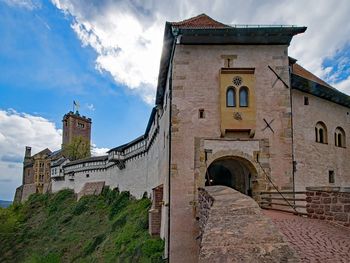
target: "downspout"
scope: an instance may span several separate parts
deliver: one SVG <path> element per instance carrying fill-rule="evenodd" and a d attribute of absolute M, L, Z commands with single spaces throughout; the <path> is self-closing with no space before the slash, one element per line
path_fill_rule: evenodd
<path fill-rule="evenodd" d="M 295 178 L 296 164 L 294 150 L 294 135 L 293 116 L 293 109 L 292 90 L 291 76 L 292 68 L 292 63 L 291 66 L 289 68 L 289 80 L 290 96 L 291 114 L 291 130 L 292 148 L 292 176 L 293 188 L 293 192 L 294 206 L 295 204 L 295 197 L 296 199 L 295 190 Z M 288 60 L 288 65 L 289 63 L 289 58 Z"/>
<path fill-rule="evenodd" d="M 168 247 L 167 245 L 168 263 L 170 260 L 170 213 L 171 191 L 171 141 L 172 135 L 171 137 L 172 131 L 171 132 L 172 124 L 172 89 L 173 59 L 176 45 L 178 33 L 178 31 L 172 30 L 172 33 L 174 37 L 173 42 L 170 59 L 169 66 L 170 64 L 169 79 L 169 133 L 168 137 L 169 141 L 169 160 L 168 167 L 169 165 L 168 176 Z"/>

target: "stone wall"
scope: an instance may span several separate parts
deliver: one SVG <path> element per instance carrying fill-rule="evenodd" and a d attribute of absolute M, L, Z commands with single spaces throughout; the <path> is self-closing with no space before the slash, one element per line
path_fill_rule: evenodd
<path fill-rule="evenodd" d="M 269 153 L 260 158 L 270 166 L 264 167 L 275 183 L 282 189 L 292 188 L 292 154 L 290 90 L 285 88 L 281 81 L 276 81 L 276 77 L 268 67 L 272 67 L 287 84 L 289 81 L 287 46 L 279 45 L 186 45 L 178 44 L 175 49 L 172 79 L 173 90 L 172 95 L 171 138 L 171 162 L 170 243 L 170 261 L 177 262 L 195 262 L 198 256 L 197 252 L 196 239 L 198 235 L 195 218 L 195 204 L 197 200 L 197 188 L 203 186 L 203 173 L 196 166 L 196 158 L 203 158 L 193 150 L 201 138 L 216 139 L 221 138 L 220 87 L 220 71 L 225 65 L 223 56 L 230 55 L 236 56 L 230 67 L 237 68 L 254 68 L 256 107 L 256 127 L 254 139 L 268 142 Z M 204 110 L 204 118 L 199 118 L 199 110 Z M 273 131 L 267 128 L 265 121 L 271 124 Z M 262 183 L 266 184 L 266 179 Z"/>
<path fill-rule="evenodd" d="M 350 227 L 350 187 L 345 188 L 337 187 L 307 187 L 307 212 L 309 217 L 317 219 L 325 220 L 348 227 Z"/>
<path fill-rule="evenodd" d="M 228 262 L 300 262 L 294 251 L 283 239 L 282 235 L 273 224 L 270 219 L 263 215 L 257 203 L 251 198 L 225 186 L 210 186 L 199 190 L 199 219 L 201 244 L 200 245 L 199 262 L 203 263 Z"/>
<path fill-rule="evenodd" d="M 350 186 L 350 161 L 349 163 L 350 149 L 349 145 L 350 139 L 350 109 L 337 104 L 297 90 L 292 90 L 293 109 L 294 144 L 296 165 L 295 182 L 297 191 L 305 191 L 305 187 L 322 186 L 336 186 L 345 187 Z M 327 126 L 327 139 L 328 143 L 320 143 L 316 142 L 315 133 L 315 126 L 318 121 L 322 121 Z M 334 132 L 337 127 L 343 127 L 346 137 L 346 148 L 335 146 L 334 137 Z M 334 183 L 329 182 L 329 172 L 334 171 Z M 308 97 L 309 105 L 304 105 L 304 97 Z"/>
<path fill-rule="evenodd" d="M 153 191 L 152 206 L 150 210 L 149 211 L 149 231 L 150 235 L 155 236 L 160 236 L 161 225 L 162 215 L 163 195 L 163 185 L 154 188 Z"/>

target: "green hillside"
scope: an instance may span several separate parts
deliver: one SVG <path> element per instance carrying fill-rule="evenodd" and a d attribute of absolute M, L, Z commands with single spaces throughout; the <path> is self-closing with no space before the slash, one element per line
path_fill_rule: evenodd
<path fill-rule="evenodd" d="M 105 190 L 101 196 L 91 196 L 83 197 L 77 202 L 73 192 L 69 190 L 64 190 L 54 194 L 34 194 L 24 205 L 13 205 L 8 208 L 0 208 L 0 262 L 146 262 L 162 262 L 163 241 L 158 238 L 151 238 L 148 233 L 148 213 L 151 203 L 147 197 L 137 201 L 126 192 L 119 193 L 118 191 Z"/>

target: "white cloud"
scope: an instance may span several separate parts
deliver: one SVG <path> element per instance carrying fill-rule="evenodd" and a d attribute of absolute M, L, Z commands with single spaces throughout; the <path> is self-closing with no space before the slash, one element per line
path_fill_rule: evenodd
<path fill-rule="evenodd" d="M 86 104 L 86 107 L 91 111 L 95 111 L 95 108 L 93 104 Z"/>
<path fill-rule="evenodd" d="M 15 189 L 17 187 L 21 184 L 22 172 L 22 164 L 18 163 L 24 156 L 25 146 L 31 146 L 33 154 L 43 149 L 48 148 L 53 151 L 59 149 L 61 144 L 62 131 L 56 128 L 54 123 L 44 118 L 24 113 L 19 113 L 12 109 L 7 110 L 0 110 L 0 180 L 2 180 L 0 190 L 0 199 L 9 200 L 13 198 Z"/>
<path fill-rule="evenodd" d="M 343 92 L 349 95 L 350 95 L 350 75 L 348 78 L 337 83 L 333 84 L 333 88 L 334 87 Z"/>
<path fill-rule="evenodd" d="M 108 148 L 97 148 L 95 144 L 92 144 L 92 150 L 91 152 L 92 156 L 99 156 L 106 155 L 108 150 L 110 149 Z"/>
<path fill-rule="evenodd" d="M 179 0 L 175 2 L 170 0 L 158 1 L 154 0 L 142 1 L 121 1 L 105 0 L 92 3 L 82 0 L 51 0 L 57 7 L 74 18 L 73 29 L 84 45 L 88 45 L 95 49 L 98 55 L 96 62 L 96 69 L 109 72 L 117 82 L 122 83 L 135 92 L 139 93 L 146 102 L 152 103 L 154 98 L 161 51 L 162 39 L 165 21 L 178 21 L 202 13 L 206 13 L 215 19 L 228 24 L 295 24 L 301 26 L 308 26 L 306 33 L 295 37 L 290 48 L 290 55 L 298 59 L 300 63 L 312 72 L 328 81 L 332 81 L 331 76 L 327 75 L 329 69 L 322 68 L 322 63 L 325 58 L 332 56 L 350 40 L 350 24 L 348 18 L 350 7 L 348 0 L 341 0 L 336 2 L 315 0 L 279 1 L 235 1 L 233 6 L 233 2 L 228 0 L 208 1 L 195 1 Z"/>
<path fill-rule="evenodd" d="M 1 0 L 3 1 L 10 6 L 23 8 L 26 9 L 31 10 L 39 8 L 41 8 L 41 0 Z"/>

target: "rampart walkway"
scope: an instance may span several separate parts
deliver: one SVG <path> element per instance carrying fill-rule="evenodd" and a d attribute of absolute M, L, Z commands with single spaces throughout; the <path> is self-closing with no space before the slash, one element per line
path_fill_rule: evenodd
<path fill-rule="evenodd" d="M 335 226 L 327 222 L 320 220 L 301 217 L 290 214 L 268 210 L 264 210 L 264 214 L 272 219 L 274 223 L 299 255 L 301 262 L 330 262 L 334 263 L 343 262 L 350 262 L 350 229 Z"/>

